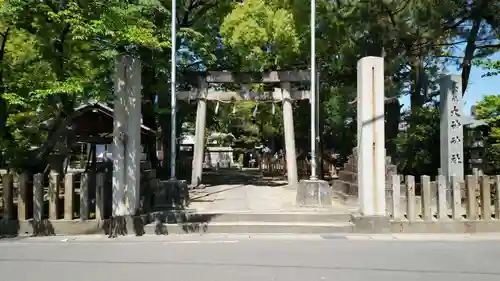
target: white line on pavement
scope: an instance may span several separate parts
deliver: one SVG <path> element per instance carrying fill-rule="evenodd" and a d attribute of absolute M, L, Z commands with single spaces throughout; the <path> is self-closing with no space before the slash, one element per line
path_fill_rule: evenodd
<path fill-rule="evenodd" d="M 473 241 L 496 240 L 500 240 L 500 234 L 494 233 L 488 233 L 486 234 L 355 234 L 346 236 L 347 240 L 360 240 L 385 241 Z"/>
<path fill-rule="evenodd" d="M 131 239 L 121 239 L 117 240 L 109 239 L 104 240 L 98 239 L 91 240 L 89 239 L 82 239 L 74 238 L 68 239 L 66 238 L 58 240 L 50 239 L 43 240 L 45 239 L 36 238 L 38 239 L 29 241 L 29 239 L 23 240 L 18 240 L 4 241 L 0 243 L 0 247 L 6 247 L 20 245 L 38 245 L 42 246 L 47 245 L 96 245 L 106 243 L 106 245 L 140 245 L 146 243 L 158 243 L 163 245 L 174 244 L 227 244 L 238 243 L 240 240 L 175 240 L 169 241 L 166 239 L 161 240 L 155 239 L 151 240 Z"/>

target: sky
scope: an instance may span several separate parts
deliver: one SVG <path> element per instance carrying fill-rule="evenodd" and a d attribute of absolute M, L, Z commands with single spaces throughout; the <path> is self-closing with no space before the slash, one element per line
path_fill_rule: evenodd
<path fill-rule="evenodd" d="M 487 71 L 479 67 L 472 67 L 471 73 L 467 90 L 463 99 L 464 105 L 463 110 L 463 114 L 470 115 L 471 110 L 471 106 L 476 104 L 479 101 L 483 99 L 484 95 L 500 95 L 500 75 L 489 77 L 482 77 Z M 452 65 L 447 67 L 450 74 L 456 74 L 460 75 L 460 71 L 458 70 L 456 66 Z M 406 96 L 402 98 L 401 97 L 400 102 L 405 105 L 405 107 L 409 106 L 409 96 Z M 490 59 L 495 60 L 500 60 L 500 52 L 497 52 L 496 54 L 490 57 Z"/>

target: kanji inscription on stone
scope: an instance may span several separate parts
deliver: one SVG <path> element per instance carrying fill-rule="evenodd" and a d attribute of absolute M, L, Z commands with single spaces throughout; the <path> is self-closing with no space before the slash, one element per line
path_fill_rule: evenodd
<path fill-rule="evenodd" d="M 463 180 L 464 176 L 463 141 L 462 108 L 461 76 L 451 75 L 447 75 L 442 78 L 440 85 L 440 116 L 441 120 L 440 125 L 440 139 L 441 161 L 441 169 L 448 182 L 451 176 L 456 176 L 458 180 Z"/>

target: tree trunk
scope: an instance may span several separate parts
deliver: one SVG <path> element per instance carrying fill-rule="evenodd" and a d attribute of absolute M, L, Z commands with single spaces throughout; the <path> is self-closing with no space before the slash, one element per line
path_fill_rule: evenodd
<path fill-rule="evenodd" d="M 487 7 L 489 0 L 483 0 L 480 6 L 473 10 L 472 17 L 472 27 L 467 38 L 467 42 L 464 56 L 461 67 L 462 69 L 461 78 L 462 76 L 462 95 L 464 94 L 467 88 L 471 70 L 472 65 L 472 61 L 474 57 L 474 53 L 477 48 L 476 42 L 482 21 L 483 21 L 481 8 L 482 9 Z"/>

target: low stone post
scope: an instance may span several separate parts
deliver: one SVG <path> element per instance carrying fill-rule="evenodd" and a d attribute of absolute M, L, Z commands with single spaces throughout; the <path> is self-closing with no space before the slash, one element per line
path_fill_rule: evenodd
<path fill-rule="evenodd" d="M 6 220 L 10 220 L 14 219 L 14 208 L 13 195 L 14 187 L 13 176 L 11 173 L 7 173 L 2 176 L 3 190 L 4 212 Z"/>
<path fill-rule="evenodd" d="M 402 216 L 401 211 L 401 185 L 400 176 L 398 175 L 392 175 L 391 179 L 392 195 L 392 212 L 393 220 L 401 220 Z"/>
<path fill-rule="evenodd" d="M 80 185 L 80 220 L 88 220 L 89 218 L 89 188 L 88 186 L 89 182 L 89 178 L 88 173 L 83 173 L 81 174 Z"/>
<path fill-rule="evenodd" d="M 416 206 L 415 185 L 415 181 L 414 176 L 410 175 L 407 175 L 406 177 L 407 199 L 407 203 L 406 201 L 407 207 L 407 219 L 410 221 L 415 221 L 417 216 L 416 211 Z"/>
<path fill-rule="evenodd" d="M 500 175 L 497 175 L 495 178 L 495 187 L 494 185 L 495 191 L 495 217 L 498 221 L 500 218 Z"/>
<path fill-rule="evenodd" d="M 38 223 L 42 221 L 43 217 L 44 202 L 43 185 L 43 174 L 39 173 L 34 175 L 33 180 L 34 197 L 33 204 L 33 217 L 35 222 Z"/>
<path fill-rule="evenodd" d="M 491 189 L 489 176 L 481 176 L 481 215 L 483 220 L 491 220 L 492 218 L 491 205 Z"/>
<path fill-rule="evenodd" d="M 438 213 L 437 218 L 440 220 L 449 219 L 448 214 L 447 192 L 448 188 L 448 183 L 446 180 L 444 175 L 440 174 L 438 174 L 437 179 L 437 185 Z"/>
<path fill-rule="evenodd" d="M 67 220 L 73 220 L 74 216 L 74 206 L 73 201 L 74 203 L 75 190 L 74 183 L 75 185 L 74 174 L 72 173 L 67 173 L 65 176 L 65 182 L 64 203 L 64 219 Z"/>
<path fill-rule="evenodd" d="M 455 176 L 451 176 L 451 185 L 452 191 L 451 189 L 452 195 L 452 216 L 453 220 L 460 220 L 462 219 L 461 208 L 461 198 L 460 183 L 457 177 Z"/>
<path fill-rule="evenodd" d="M 104 202 L 105 198 L 104 197 L 104 184 L 105 174 L 103 173 L 97 173 L 96 176 L 96 201 L 95 208 L 96 208 L 95 212 L 95 216 L 97 221 L 101 221 L 104 220 L 104 209 L 105 211 Z"/>
<path fill-rule="evenodd" d="M 59 204 L 59 193 L 60 179 L 60 175 L 57 173 L 51 173 L 49 177 L 49 188 L 48 192 L 49 196 L 49 219 L 52 220 L 57 220 L 58 218 Z"/>
<path fill-rule="evenodd" d="M 26 172 L 22 172 L 24 173 L 19 174 L 19 183 L 18 206 L 18 219 L 21 220 L 27 220 L 28 218 L 28 207 L 32 204 L 33 196 L 32 189 L 29 189 L 28 184 L 29 178 L 29 174 Z"/>
<path fill-rule="evenodd" d="M 477 190 L 477 175 L 476 173 L 472 175 L 468 175 L 466 178 L 467 198 L 467 219 L 470 220 L 477 220 L 478 218 L 477 207 L 477 200 L 476 196 Z"/>
<path fill-rule="evenodd" d="M 422 200 L 421 204 L 422 210 L 422 218 L 426 221 L 432 221 L 433 217 L 432 208 L 432 197 L 430 185 L 430 177 L 428 176 L 421 176 L 421 196 Z"/>

